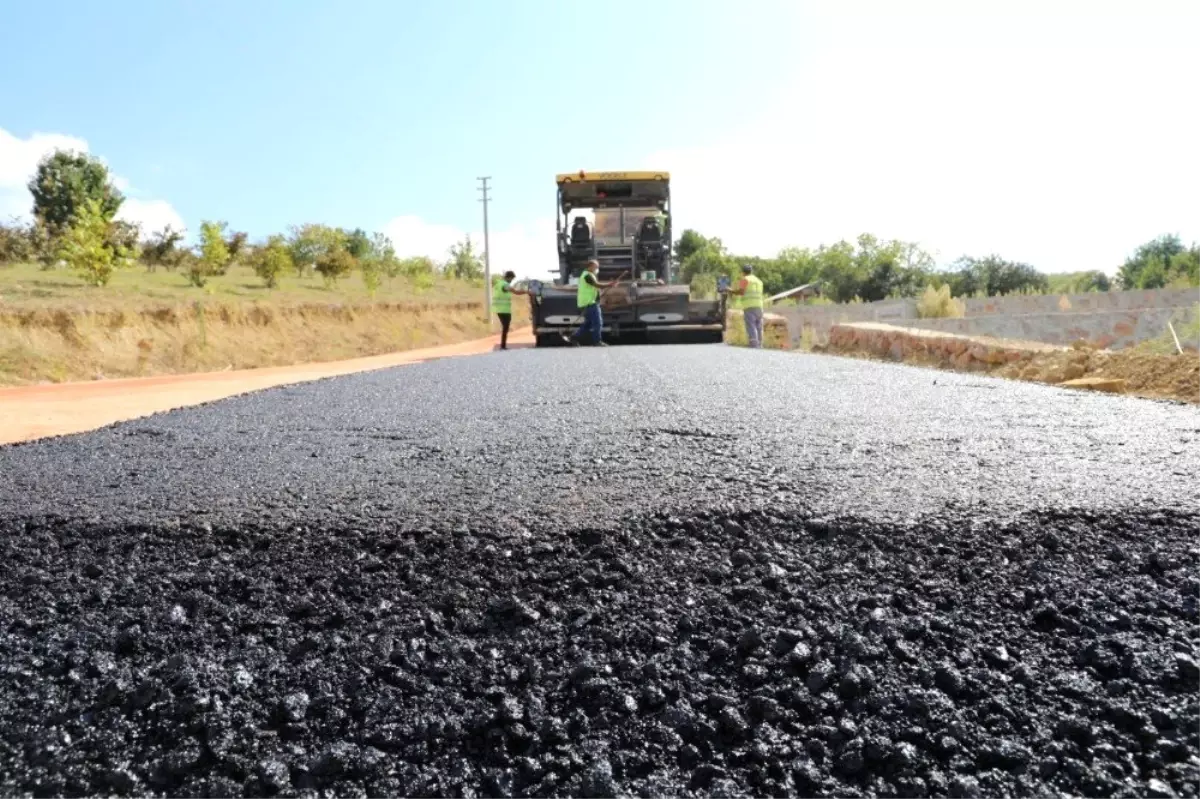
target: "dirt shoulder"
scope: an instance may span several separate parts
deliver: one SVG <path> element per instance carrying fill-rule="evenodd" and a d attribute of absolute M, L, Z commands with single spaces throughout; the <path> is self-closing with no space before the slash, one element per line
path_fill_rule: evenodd
<path fill-rule="evenodd" d="M 10 444 L 44 437 L 84 432 L 118 422 L 272 387 L 444 358 L 480 354 L 497 349 L 499 342 L 498 335 L 457 344 L 330 362 L 255 369 L 17 387 L 0 389 L 0 444 Z M 532 331 L 525 329 L 510 334 L 510 347 L 527 347 L 533 344 Z"/>
<path fill-rule="evenodd" d="M 874 323 L 853 323 L 833 326 L 828 345 L 817 350 L 832 354 L 900 361 L 914 365 L 986 374 L 1072 388 L 1097 390 L 1129 394 L 1146 398 L 1200 403 L 1200 361 L 1195 352 L 1169 355 L 1130 349 L 1117 351 L 1097 350 L 1086 347 L 1061 347 L 1041 343 L 959 335 Z"/>

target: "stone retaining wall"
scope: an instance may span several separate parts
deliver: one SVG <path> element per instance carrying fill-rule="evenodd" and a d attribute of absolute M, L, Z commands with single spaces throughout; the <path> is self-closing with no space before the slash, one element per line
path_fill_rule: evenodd
<path fill-rule="evenodd" d="M 928 331 L 875 323 L 849 323 L 832 326 L 827 349 L 837 352 L 859 352 L 901 361 L 913 357 L 925 357 L 960 369 L 985 368 L 1030 358 L 1040 353 L 1059 351 L 1063 348 L 1036 342 L 1006 341 L 934 331 Z"/>

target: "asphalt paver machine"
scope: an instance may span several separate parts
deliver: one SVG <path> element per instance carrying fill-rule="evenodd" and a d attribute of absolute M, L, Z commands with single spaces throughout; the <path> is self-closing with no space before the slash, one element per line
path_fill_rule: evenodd
<path fill-rule="evenodd" d="M 589 260 L 598 261 L 600 281 L 619 280 L 618 284 L 602 293 L 603 335 L 607 343 L 718 343 L 723 340 L 726 323 L 726 295 L 720 294 L 714 299 L 691 299 L 689 285 L 678 283 L 673 264 L 669 173 L 653 171 L 629 172 L 578 172 L 557 175 L 556 233 L 559 270 L 553 281 L 529 281 L 534 331 L 538 347 L 561 345 L 582 321 L 576 305 L 577 283 Z"/>

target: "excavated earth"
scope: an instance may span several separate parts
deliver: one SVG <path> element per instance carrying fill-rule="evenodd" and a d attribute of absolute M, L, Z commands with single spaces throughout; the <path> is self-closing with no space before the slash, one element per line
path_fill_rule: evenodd
<path fill-rule="evenodd" d="M 1199 795 L 1199 413 L 1192 407 L 843 359 L 715 347 L 503 352 L 282 388 L 65 438 L 0 448 L 0 793 L 7 795 L 826 795 Z"/>

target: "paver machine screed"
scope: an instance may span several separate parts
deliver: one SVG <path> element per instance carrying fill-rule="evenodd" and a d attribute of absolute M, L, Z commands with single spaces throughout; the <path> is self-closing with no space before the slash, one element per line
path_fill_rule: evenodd
<path fill-rule="evenodd" d="M 601 295 L 604 340 L 609 343 L 718 343 L 723 340 L 726 316 L 725 294 L 711 300 L 692 300 L 687 284 L 679 284 L 673 271 L 669 173 L 663 172 L 582 172 L 557 175 L 556 223 L 559 270 L 553 282 L 529 281 L 534 331 L 538 347 L 561 345 L 583 321 L 576 304 L 577 283 L 589 260 L 598 261 L 600 281 L 620 280 Z M 591 224 L 580 212 L 592 212 Z"/>

